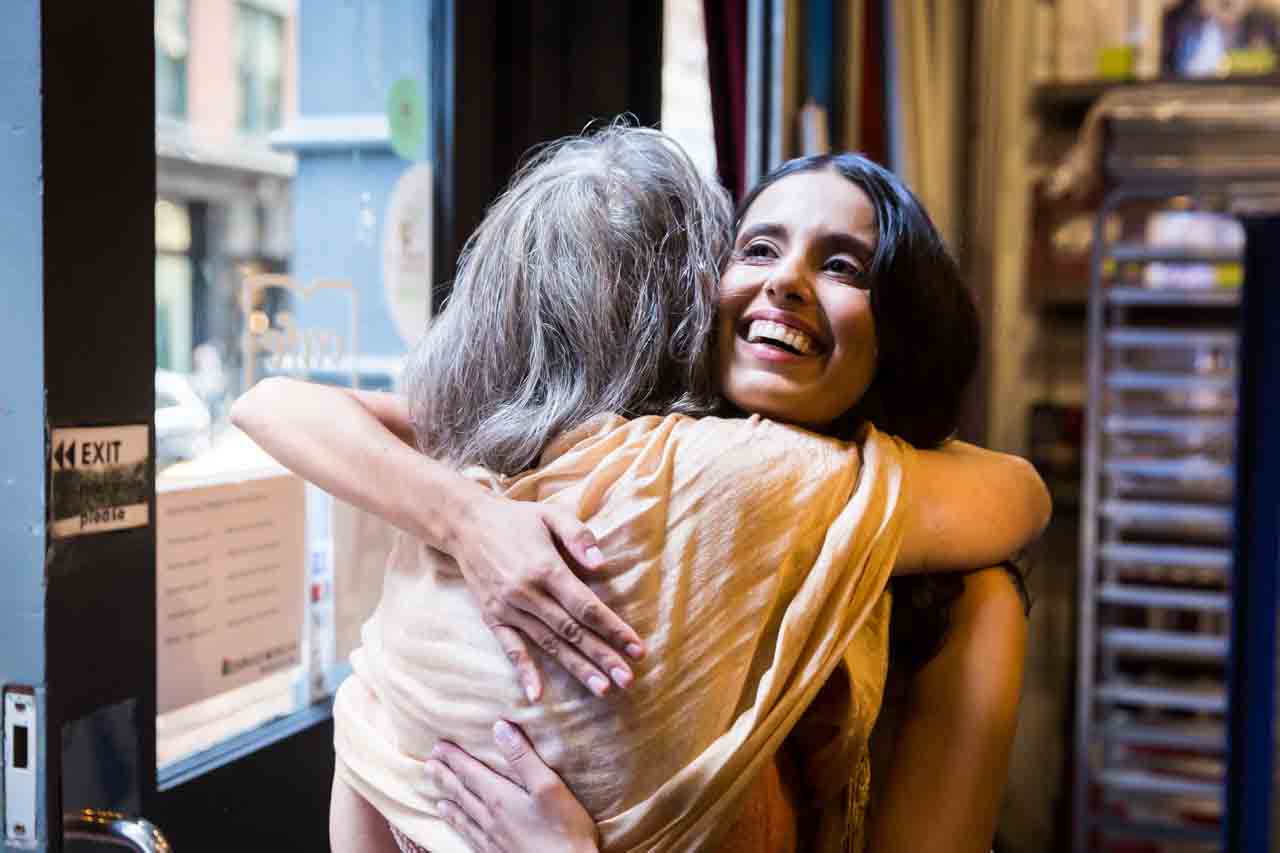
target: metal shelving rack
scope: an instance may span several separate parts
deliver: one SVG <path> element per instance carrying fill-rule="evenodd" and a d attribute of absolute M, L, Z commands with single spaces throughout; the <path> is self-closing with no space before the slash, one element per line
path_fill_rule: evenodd
<path fill-rule="evenodd" d="M 1229 633 L 1237 333 L 1240 289 L 1172 289 L 1110 283 L 1103 271 L 1117 264 L 1242 264 L 1241 252 L 1195 251 L 1106 241 L 1106 221 L 1128 206 L 1187 196 L 1203 201 L 1229 198 L 1229 187 L 1217 181 L 1164 180 L 1120 186 L 1109 194 L 1097 217 L 1089 310 L 1088 409 L 1086 428 L 1082 513 L 1076 726 L 1075 853 L 1140 841 L 1179 851 L 1220 850 L 1226 757 L 1227 666 L 1230 652 Z"/>

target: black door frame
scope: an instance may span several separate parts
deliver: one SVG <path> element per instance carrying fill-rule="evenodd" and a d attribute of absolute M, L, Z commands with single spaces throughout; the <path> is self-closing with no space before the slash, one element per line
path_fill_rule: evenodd
<path fill-rule="evenodd" d="M 1277 611 L 1280 605 L 1280 447 L 1275 438 L 1280 435 L 1280 290 L 1275 279 L 1280 273 L 1280 214 L 1245 219 L 1246 242 L 1238 356 L 1238 408 L 1236 438 L 1235 489 L 1230 658 L 1228 681 L 1226 810 L 1224 821 L 1224 850 L 1276 850 L 1277 828 L 1273 823 L 1277 789 L 1274 775 L 1276 764 Z"/>
<path fill-rule="evenodd" d="M 153 10 L 150 3 L 88 4 L 73 11 L 64 4 L 44 0 L 40 5 L 43 208 L 42 232 L 46 455 L 52 430 L 61 427 L 149 425 L 153 422 L 155 353 L 154 247 L 155 142 Z M 45 639 L 47 699 L 45 721 L 45 809 L 50 850 L 62 849 L 61 816 L 64 805 L 62 737 L 68 726 L 109 706 L 133 702 L 133 719 L 155 721 L 155 588 L 154 464 L 148 463 L 149 524 L 138 528 L 45 541 Z M 155 722 L 130 727 L 139 767 L 155 768 Z M 148 805 L 154 792 L 154 772 L 131 774 L 123 800 Z M 51 505 L 51 478 L 45 465 L 46 505 Z"/>

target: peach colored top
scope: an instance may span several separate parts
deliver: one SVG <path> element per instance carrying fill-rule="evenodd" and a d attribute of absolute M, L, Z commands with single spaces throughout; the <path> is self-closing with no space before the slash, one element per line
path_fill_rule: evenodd
<path fill-rule="evenodd" d="M 605 851 L 684 851 L 721 849 L 748 792 L 789 736 L 799 745 L 807 802 L 819 817 L 817 849 L 839 851 L 851 842 L 866 795 L 866 745 L 882 693 L 888 618 L 886 585 L 898 550 L 912 450 L 904 443 L 870 429 L 858 443 L 845 443 L 755 417 L 733 420 L 672 416 L 596 418 L 551 444 L 536 470 L 510 479 L 478 478 L 510 498 L 547 502 L 570 510 L 590 526 L 609 565 L 589 580 L 598 595 L 645 638 L 650 650 L 631 688 L 598 699 L 555 665 L 543 666 L 547 689 L 539 705 L 526 703 L 508 662 L 450 558 L 404 535 L 389 558 L 381 603 L 362 631 L 362 647 L 352 655 L 353 673 L 337 693 L 334 715 L 338 774 L 407 837 L 434 853 L 463 853 L 469 847 L 434 813 L 423 764 L 437 738 L 447 737 L 492 766 L 502 766 L 489 730 L 499 716 L 520 724 L 598 822 Z"/>
<path fill-rule="evenodd" d="M 887 681 L 891 595 L 886 589 L 851 642 L 842 661 L 819 692 L 784 746 L 758 775 L 744 797 L 744 805 L 716 848 L 719 853 L 796 853 L 801 850 L 829 853 L 862 853 L 865 849 L 865 817 L 876 796 L 871 774 L 886 746 L 878 737 L 885 723 L 882 704 Z M 873 742 L 880 752 L 869 752 Z M 831 792 L 841 789 L 838 799 Z"/>

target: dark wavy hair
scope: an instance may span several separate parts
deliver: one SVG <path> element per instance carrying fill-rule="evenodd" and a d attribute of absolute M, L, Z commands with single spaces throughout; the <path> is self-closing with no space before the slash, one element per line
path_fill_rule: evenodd
<path fill-rule="evenodd" d="M 771 171 L 743 198 L 734 216 L 735 233 L 755 199 L 772 185 L 792 175 L 816 172 L 837 173 L 866 193 L 875 213 L 878 237 L 868 271 L 870 303 L 878 341 L 878 359 L 872 381 L 862 399 L 836 423 L 836 434 L 849 439 L 866 422 L 921 449 L 936 448 L 952 438 L 958 429 L 965 392 L 977 368 L 980 346 L 980 326 L 976 304 L 955 260 L 920 201 L 895 174 L 866 157 L 853 153 L 815 155 L 791 160 Z M 895 666 L 915 671 L 936 654 L 949 627 L 952 607 L 964 589 L 963 573 L 902 575 L 892 580 L 893 606 L 890 634 L 891 659 Z M 1010 563 L 1007 567 L 1026 601 L 1021 572 Z"/>

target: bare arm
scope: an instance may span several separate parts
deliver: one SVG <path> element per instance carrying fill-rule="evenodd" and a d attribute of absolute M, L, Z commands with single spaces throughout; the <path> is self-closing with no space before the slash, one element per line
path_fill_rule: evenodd
<path fill-rule="evenodd" d="M 357 391 L 274 377 L 262 380 L 237 400 L 231 410 L 231 421 L 281 464 L 338 498 L 371 513 L 436 547 L 450 552 L 484 495 L 484 488 L 414 450 L 408 408 L 404 398 L 389 393 Z"/>
<path fill-rule="evenodd" d="M 954 440 L 938 450 L 918 451 L 906 509 L 906 529 L 894 572 L 948 571 L 997 564 L 1013 556 L 1041 534 L 1050 517 L 1051 503 L 1047 488 L 1031 464 L 1022 458 L 980 448 Z"/>
<path fill-rule="evenodd" d="M 574 517 L 555 508 L 499 498 L 451 468 L 414 449 L 407 402 L 395 394 L 357 391 L 277 377 L 264 380 L 240 397 L 232 408 L 231 420 L 280 463 L 336 497 L 385 520 L 455 558 L 490 627 L 515 665 L 531 701 L 541 695 L 541 680 L 522 636 L 530 638 L 598 695 L 608 691 L 610 680 L 623 688 L 632 682 L 632 671 L 615 649 L 625 649 L 632 658 L 644 655 L 640 638 L 571 572 L 556 546 L 557 542 L 580 564 L 597 568 L 603 561 L 590 530 Z"/>
<path fill-rule="evenodd" d="M 1001 798 L 1006 784 L 1021 688 L 1027 628 L 1021 599 L 1005 571 L 994 567 L 966 577 L 965 591 L 954 607 L 952 625 L 941 651 L 913 677 L 883 796 L 871 818 L 868 849 L 888 853 L 987 853 L 990 849 Z M 928 820 L 920 820 L 921 809 L 927 807 Z"/>

